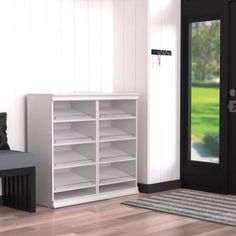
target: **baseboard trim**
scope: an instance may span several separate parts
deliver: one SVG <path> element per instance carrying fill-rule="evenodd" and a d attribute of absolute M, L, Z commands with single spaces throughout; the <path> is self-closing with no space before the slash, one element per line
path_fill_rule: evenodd
<path fill-rule="evenodd" d="M 0 196 L 0 207 L 3 203 L 3 198 L 4 197 Z"/>
<path fill-rule="evenodd" d="M 163 183 L 150 184 L 146 184 L 138 183 L 139 191 L 139 192 L 144 193 L 153 193 L 163 191 L 179 188 L 181 187 L 181 183 L 180 180 L 173 180 L 175 181 L 161 182 Z"/>

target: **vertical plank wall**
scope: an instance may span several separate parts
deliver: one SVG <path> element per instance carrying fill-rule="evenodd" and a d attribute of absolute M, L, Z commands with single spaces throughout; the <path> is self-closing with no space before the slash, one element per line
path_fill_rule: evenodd
<path fill-rule="evenodd" d="M 74 92 L 112 92 L 114 87 L 114 92 L 136 92 L 140 94 L 139 109 L 139 182 L 146 183 L 153 183 L 179 179 L 179 152 L 178 148 L 179 132 L 179 68 L 180 44 L 179 40 L 180 16 L 180 0 L 20 0 L 0 0 L 0 82 L 1 86 L 0 99 L 0 111 L 8 112 L 8 129 L 9 143 L 13 149 L 26 150 L 25 141 L 25 93 Z M 155 67 L 149 50 L 154 47 L 172 50 L 173 56 L 169 58 L 162 58 L 161 66 Z"/>
<path fill-rule="evenodd" d="M 113 88 L 113 22 L 113 4 L 112 0 L 23 0 L 19 1 L 15 0 L 0 0 L 0 28 L 1 32 L 0 43 L 0 81 L 1 85 L 0 100 L 0 111 L 6 111 L 8 114 L 8 130 L 9 142 L 12 149 L 25 150 L 25 100 L 24 96 L 28 93 L 95 92 L 112 92 Z"/>
<path fill-rule="evenodd" d="M 8 114 L 8 131 L 9 143 L 12 149 L 26 151 L 26 128 L 25 95 L 29 93 L 104 92 L 113 92 L 113 0 L 0 0 L 0 83 L 1 87 L 0 96 L 0 111 L 6 111 Z"/>
<path fill-rule="evenodd" d="M 136 92 L 136 76 L 135 65 L 136 47 L 135 43 L 136 37 L 136 2 L 139 0 L 113 0 L 114 8 L 113 12 L 114 16 L 114 59 L 113 63 L 114 73 L 114 88 L 116 92 Z"/>
<path fill-rule="evenodd" d="M 180 179 L 180 162 L 179 145 L 180 132 L 179 128 L 180 122 L 179 118 L 180 116 L 180 35 L 180 0 L 164 0 L 158 1 L 154 0 L 150 0 L 150 49 L 157 49 L 172 50 L 172 56 L 161 56 L 159 65 L 158 58 L 154 56 L 150 56 L 149 71 L 150 69 L 149 92 L 149 133 L 149 170 L 148 183 L 155 183 L 176 180 Z"/>
<path fill-rule="evenodd" d="M 179 120 L 180 70 L 180 0 L 114 0 L 114 90 L 118 92 L 136 92 L 140 95 L 139 108 L 139 138 L 138 142 L 139 146 L 138 173 L 139 182 L 147 184 L 151 184 L 179 179 Z M 161 57 L 161 64 L 159 65 L 156 57 L 151 56 L 151 49 L 159 49 L 172 50 L 173 55 L 170 57 Z"/>

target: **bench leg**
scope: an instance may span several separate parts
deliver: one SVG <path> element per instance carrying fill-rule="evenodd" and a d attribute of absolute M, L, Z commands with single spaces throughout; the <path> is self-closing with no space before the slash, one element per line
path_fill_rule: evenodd
<path fill-rule="evenodd" d="M 3 205 L 23 210 L 30 212 L 34 212 L 36 211 L 36 207 L 35 184 L 35 167 L 30 167 L 28 168 L 23 168 L 3 171 L 3 173 L 1 173 L 2 178 L 3 196 Z"/>

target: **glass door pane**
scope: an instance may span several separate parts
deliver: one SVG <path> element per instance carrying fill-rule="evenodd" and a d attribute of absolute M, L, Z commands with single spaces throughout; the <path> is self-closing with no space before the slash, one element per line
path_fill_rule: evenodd
<path fill-rule="evenodd" d="M 191 71 L 190 75 L 191 79 L 191 161 L 195 161 L 215 163 L 219 163 L 219 149 L 220 145 L 219 142 L 220 132 L 219 128 L 220 120 L 220 37 L 220 20 L 194 22 L 190 24 L 190 47 Z"/>

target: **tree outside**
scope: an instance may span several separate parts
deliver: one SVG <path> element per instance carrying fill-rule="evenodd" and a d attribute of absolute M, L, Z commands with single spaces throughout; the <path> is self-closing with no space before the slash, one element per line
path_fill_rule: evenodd
<path fill-rule="evenodd" d="M 191 53 L 192 51 L 191 61 L 192 97 L 192 127 L 191 125 L 192 133 L 192 146 L 195 150 L 192 149 L 192 159 L 197 158 L 202 158 L 202 161 L 206 161 L 219 162 L 219 120 L 220 89 L 219 90 L 220 82 L 220 20 L 215 20 L 213 21 L 195 22 L 191 24 Z"/>
<path fill-rule="evenodd" d="M 201 82 L 208 81 L 213 81 L 217 79 L 219 80 L 220 66 L 220 21 L 207 21 L 205 22 L 197 22 L 192 24 L 192 80 Z"/>

